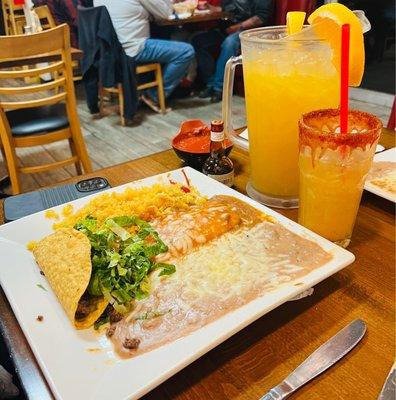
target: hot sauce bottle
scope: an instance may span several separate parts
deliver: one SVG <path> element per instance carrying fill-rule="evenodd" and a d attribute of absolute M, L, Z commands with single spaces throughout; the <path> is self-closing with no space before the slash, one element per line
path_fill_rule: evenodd
<path fill-rule="evenodd" d="M 214 120 L 211 122 L 210 149 L 210 156 L 205 162 L 202 170 L 204 174 L 230 187 L 234 185 L 234 169 L 232 161 L 225 154 L 225 145 L 224 124 L 222 120 Z"/>

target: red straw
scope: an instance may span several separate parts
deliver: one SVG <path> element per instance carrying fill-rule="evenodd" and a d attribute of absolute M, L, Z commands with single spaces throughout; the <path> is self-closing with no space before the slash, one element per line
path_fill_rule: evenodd
<path fill-rule="evenodd" d="M 350 36 L 350 26 L 351 25 L 347 24 L 342 25 L 341 48 L 341 69 L 340 112 L 340 127 L 341 133 L 348 133 L 348 96 L 349 74 L 349 58 Z"/>

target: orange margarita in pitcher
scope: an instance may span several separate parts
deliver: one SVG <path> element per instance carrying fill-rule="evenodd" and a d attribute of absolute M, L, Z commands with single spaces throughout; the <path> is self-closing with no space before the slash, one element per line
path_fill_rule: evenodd
<path fill-rule="evenodd" d="M 248 132 L 249 143 L 234 133 L 234 142 L 249 151 L 250 159 L 250 180 L 247 186 L 249 196 L 260 202 L 270 206 L 288 208 L 298 206 L 299 188 L 298 149 L 298 122 L 302 115 L 312 110 L 326 108 L 338 108 L 340 101 L 340 25 L 349 23 L 351 30 L 350 64 L 349 85 L 358 86 L 362 78 L 364 66 L 364 48 L 362 27 L 358 18 L 351 10 L 341 4 L 333 3 L 320 7 L 309 16 L 308 21 L 311 25 L 303 27 L 305 13 L 293 12 L 287 14 L 287 26 L 268 27 L 249 30 L 240 33 L 242 56 L 230 58 L 226 68 L 223 101 L 223 112 L 226 132 L 233 135 L 231 101 L 233 76 L 236 65 L 243 64 Z"/>
<path fill-rule="evenodd" d="M 327 43 L 317 40 L 300 40 L 290 41 L 281 38 L 285 28 L 268 29 L 268 34 L 277 39 L 268 41 L 262 51 L 257 51 L 256 45 L 250 43 L 249 38 L 253 38 L 254 32 L 248 32 L 246 42 L 242 41 L 243 61 L 251 169 L 251 182 L 252 189 L 270 197 L 276 202 L 277 198 L 292 201 L 298 198 L 299 188 L 298 153 L 298 121 L 302 114 L 319 107 L 335 108 L 339 103 L 339 74 L 331 62 L 332 50 Z M 261 29 L 261 41 L 266 36 Z"/>

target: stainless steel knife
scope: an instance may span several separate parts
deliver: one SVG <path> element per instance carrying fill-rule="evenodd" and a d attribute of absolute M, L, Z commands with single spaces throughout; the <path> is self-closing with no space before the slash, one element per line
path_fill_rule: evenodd
<path fill-rule="evenodd" d="M 283 381 L 268 392 L 259 400 L 280 400 L 285 399 L 302 386 L 326 370 L 338 361 L 356 346 L 363 337 L 366 331 L 366 325 L 363 320 L 357 319 L 341 330 L 334 336 L 321 346 L 313 353 L 301 364 Z"/>
<path fill-rule="evenodd" d="M 380 394 L 378 398 L 378 400 L 394 400 L 396 397 L 396 362 L 392 367 L 383 387 Z"/>

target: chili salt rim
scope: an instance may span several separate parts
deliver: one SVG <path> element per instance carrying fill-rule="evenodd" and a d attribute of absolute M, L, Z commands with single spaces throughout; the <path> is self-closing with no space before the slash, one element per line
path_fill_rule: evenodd
<path fill-rule="evenodd" d="M 357 132 L 337 133 L 333 131 L 325 132 L 321 129 L 310 125 L 308 121 L 339 117 L 340 113 L 340 109 L 324 109 L 314 111 L 304 114 L 299 121 L 299 129 L 300 146 L 305 145 L 312 147 L 329 147 L 334 149 L 340 146 L 348 146 L 352 148 L 359 147 L 363 149 L 368 145 L 373 145 L 378 138 L 382 128 L 382 123 L 377 117 L 366 112 L 355 110 L 349 110 L 348 116 L 349 126 L 353 125 L 353 120 L 358 121 L 362 121 L 366 126 L 366 132 Z"/>

